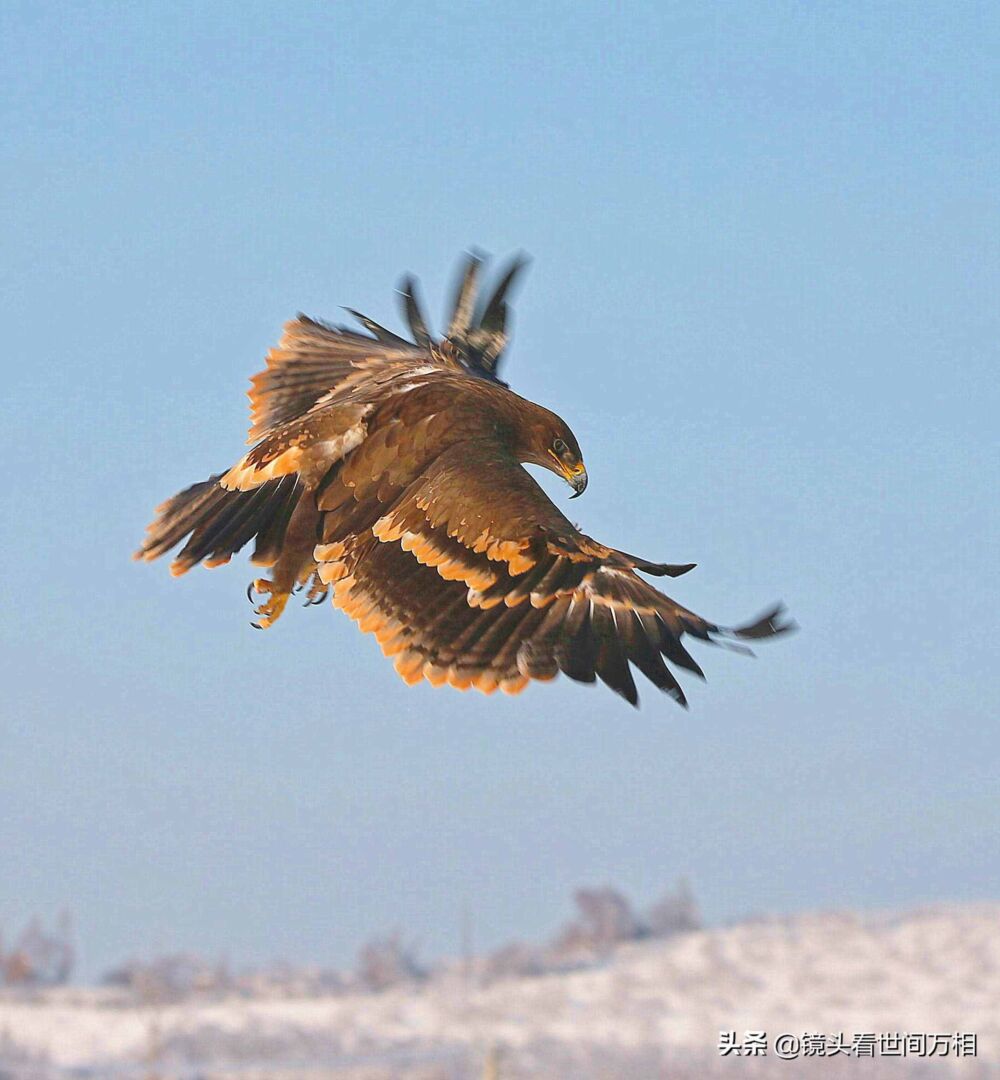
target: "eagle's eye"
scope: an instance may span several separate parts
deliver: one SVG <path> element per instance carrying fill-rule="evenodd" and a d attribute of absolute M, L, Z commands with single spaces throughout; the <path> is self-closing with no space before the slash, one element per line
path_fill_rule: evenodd
<path fill-rule="evenodd" d="M 564 440 L 560 438 L 556 438 L 553 444 L 553 448 L 557 454 L 562 455 L 568 451 L 568 447 Z"/>

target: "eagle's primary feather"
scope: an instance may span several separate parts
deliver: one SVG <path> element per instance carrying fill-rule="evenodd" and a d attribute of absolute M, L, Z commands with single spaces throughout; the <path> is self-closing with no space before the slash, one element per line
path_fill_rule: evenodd
<path fill-rule="evenodd" d="M 251 384 L 250 450 L 228 470 L 190 487 L 161 505 L 136 557 L 150 561 L 186 539 L 170 570 L 180 575 L 198 563 L 219 566 L 254 539 L 252 562 L 271 570 L 249 587 L 264 599 L 255 609 L 260 629 L 274 624 L 295 588 L 308 586 L 307 604 L 327 596 L 379 642 L 405 680 L 517 693 L 533 679 L 547 681 L 561 672 L 583 683 L 599 679 L 633 704 L 638 702 L 632 667 L 682 705 L 686 697 L 668 664 L 703 675 L 681 640 L 686 636 L 745 650 L 732 639 L 763 639 L 792 629 L 779 606 L 745 627 L 726 629 L 678 605 L 638 574 L 679 576 L 693 566 L 653 563 L 602 544 L 580 532 L 556 507 L 522 465 L 539 464 L 564 477 L 579 495 L 587 481 L 577 441 L 560 417 L 512 393 L 496 374 L 507 342 L 508 293 L 526 262 L 515 257 L 491 293 L 476 298 L 484 259 L 470 254 L 461 268 L 447 334 L 440 342 L 432 339 L 411 277 L 399 289 L 412 342 L 353 311 L 366 333 L 300 316 L 291 322 Z"/>

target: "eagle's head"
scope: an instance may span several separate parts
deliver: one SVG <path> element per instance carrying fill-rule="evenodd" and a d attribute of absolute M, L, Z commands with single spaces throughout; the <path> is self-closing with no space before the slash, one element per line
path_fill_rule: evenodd
<path fill-rule="evenodd" d="M 588 484 L 588 478 L 577 438 L 564 420 L 547 409 L 533 405 L 530 420 L 518 426 L 519 436 L 518 456 L 520 461 L 541 466 L 559 475 L 570 485 L 574 493 L 570 498 L 575 498 L 582 494 Z"/>

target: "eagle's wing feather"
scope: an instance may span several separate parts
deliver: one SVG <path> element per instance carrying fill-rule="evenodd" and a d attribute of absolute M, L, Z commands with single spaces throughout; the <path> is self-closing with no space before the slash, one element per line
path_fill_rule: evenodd
<path fill-rule="evenodd" d="M 751 627 L 729 631 L 685 609 L 638 576 L 636 567 L 659 567 L 600 544 L 576 529 L 518 463 L 488 441 L 472 440 L 443 452 L 410 484 L 371 485 L 368 492 L 352 480 L 350 507 L 367 504 L 366 521 L 377 504 L 382 510 L 370 529 L 342 528 L 342 507 L 328 513 L 322 543 L 315 552 L 321 578 L 334 586 L 334 603 L 376 636 L 404 679 L 517 693 L 532 679 L 551 679 L 560 671 L 579 681 L 601 680 L 633 704 L 638 700 L 631 666 L 683 705 L 686 698 L 666 661 L 701 675 L 701 670 L 681 642 L 686 634 L 709 642 L 733 636 L 764 637 L 786 630 L 777 612 Z"/>
<path fill-rule="evenodd" d="M 508 341 L 506 296 L 528 261 L 520 256 L 513 260 L 490 297 L 477 303 L 478 273 L 482 265 L 481 257 L 468 255 L 456 291 L 447 339 L 440 348 L 435 344 L 417 300 L 415 279 L 407 276 L 400 289 L 405 315 L 414 339 L 411 343 L 354 309 L 346 309 L 369 333 L 330 325 L 301 314 L 286 324 L 280 343 L 267 354 L 265 369 L 251 378 L 251 425 L 247 442 L 252 445 L 273 428 L 299 417 L 323 397 L 344 395 L 369 376 L 386 369 L 430 367 L 453 371 L 463 368 L 497 382 L 496 368 Z"/>
<path fill-rule="evenodd" d="M 299 417 L 322 398 L 343 396 L 381 370 L 435 368 L 454 370 L 454 366 L 425 340 L 416 345 L 392 334 L 361 315 L 355 315 L 373 333 L 371 337 L 346 329 L 333 327 L 303 315 L 285 324 L 280 343 L 267 354 L 265 369 L 252 377 L 250 390 L 251 426 L 247 442 L 253 444 L 275 427 Z"/>

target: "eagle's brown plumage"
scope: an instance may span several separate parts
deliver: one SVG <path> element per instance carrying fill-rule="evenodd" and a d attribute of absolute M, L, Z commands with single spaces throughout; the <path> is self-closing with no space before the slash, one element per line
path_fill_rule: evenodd
<path fill-rule="evenodd" d="M 286 325 L 283 337 L 252 382 L 250 449 L 233 467 L 187 489 L 161 505 L 136 558 L 152 560 L 186 539 L 170 570 L 178 576 L 199 562 L 217 567 L 254 539 L 252 562 L 271 571 L 249 587 L 264 599 L 256 608 L 257 627 L 273 625 L 296 587 L 307 587 L 307 603 L 327 596 L 379 642 L 405 680 L 517 693 L 532 679 L 551 679 L 561 671 L 579 682 L 600 679 L 633 704 L 638 701 L 631 666 L 683 705 L 686 697 L 667 663 L 702 675 L 681 641 L 685 635 L 709 642 L 770 637 L 790 629 L 777 607 L 752 624 L 729 631 L 683 608 L 638 575 L 678 576 L 693 567 L 649 562 L 597 542 L 577 529 L 552 503 L 522 464 L 539 464 L 561 475 L 580 493 L 587 482 L 579 446 L 564 420 L 511 392 L 496 374 L 507 340 L 507 295 L 524 262 L 514 260 L 490 297 L 476 301 L 480 259 L 470 255 L 459 281 L 447 336 L 438 343 L 431 338 L 410 278 L 400 290 L 412 342 L 355 313 L 367 334 L 300 316 Z"/>

